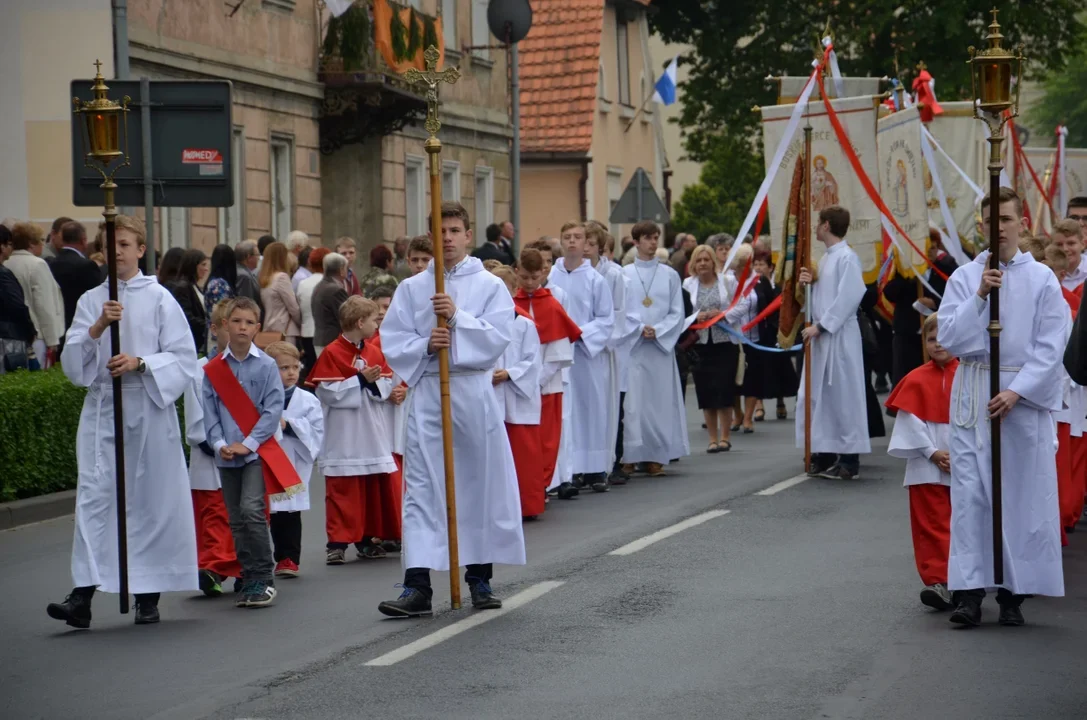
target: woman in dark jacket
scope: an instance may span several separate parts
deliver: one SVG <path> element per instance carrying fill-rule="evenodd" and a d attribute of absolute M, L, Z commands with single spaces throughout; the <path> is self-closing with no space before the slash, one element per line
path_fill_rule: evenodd
<path fill-rule="evenodd" d="M 204 301 L 197 287 L 199 267 L 206 258 L 205 254 L 197 249 L 190 249 L 183 252 L 176 278 L 166 285 L 181 307 L 186 316 L 198 355 L 206 353 L 207 335 L 207 317 Z"/>
<path fill-rule="evenodd" d="M 744 427 L 751 427 L 755 411 L 754 399 L 777 399 L 777 418 L 784 419 L 787 415 L 784 399 L 796 395 L 799 384 L 798 377 L 792 359 L 792 354 L 760 350 L 749 346 L 745 350 L 746 366 L 742 391 L 743 396 L 750 401 L 745 409 Z M 781 289 L 774 286 L 770 278 L 773 270 L 768 252 L 760 251 L 755 253 L 751 267 L 759 277 L 754 289 L 757 299 L 756 314 L 760 314 L 780 295 Z M 758 345 L 775 349 L 778 345 L 778 312 L 774 312 L 758 323 Z"/>
<path fill-rule="evenodd" d="M 18 369 L 28 369 L 29 349 L 36 333 L 21 286 L 14 274 L 7 268 L 0 264 L 0 374 Z M 12 233 L 5 225 L 0 225 L 0 262 L 5 261 L 12 251 Z"/>

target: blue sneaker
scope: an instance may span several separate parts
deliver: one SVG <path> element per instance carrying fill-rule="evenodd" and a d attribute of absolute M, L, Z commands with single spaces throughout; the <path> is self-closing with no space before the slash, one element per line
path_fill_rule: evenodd
<path fill-rule="evenodd" d="M 473 607 L 478 610 L 493 609 L 498 609 L 502 607 L 502 603 L 500 599 L 494 596 L 492 589 L 486 581 L 473 578 L 469 578 L 468 581 Z"/>

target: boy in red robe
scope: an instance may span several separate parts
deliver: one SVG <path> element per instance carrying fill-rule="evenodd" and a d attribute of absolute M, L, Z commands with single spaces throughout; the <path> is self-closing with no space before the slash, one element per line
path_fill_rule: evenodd
<path fill-rule="evenodd" d="M 573 365 L 573 344 L 581 337 L 581 331 L 548 289 L 540 287 L 546 277 L 544 260 L 540 252 L 532 247 L 522 250 L 516 272 L 519 288 L 514 298 L 515 306 L 535 321 L 541 349 L 541 368 L 539 380 L 541 396 L 540 435 L 542 459 L 542 481 L 546 490 L 554 475 L 558 456 L 562 427 L 563 385 L 562 370 Z M 559 499 L 569 499 L 579 494 L 579 490 L 567 481 L 558 488 Z"/>
<path fill-rule="evenodd" d="M 930 361 L 908 373 L 893 390 L 885 404 L 897 414 L 887 453 L 907 460 L 904 484 L 909 489 L 911 526 L 916 566 L 925 586 L 919 596 L 924 605 L 940 611 L 953 609 L 952 598 L 947 586 L 951 530 L 950 463 L 950 411 L 952 383 L 958 363 L 937 341 L 937 314 L 927 317 L 922 329 L 923 339 Z"/>

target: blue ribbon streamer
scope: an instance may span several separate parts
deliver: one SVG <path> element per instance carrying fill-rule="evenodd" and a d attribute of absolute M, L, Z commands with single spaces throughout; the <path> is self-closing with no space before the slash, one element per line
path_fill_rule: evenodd
<path fill-rule="evenodd" d="M 795 345 L 790 348 L 784 349 L 777 347 L 769 347 L 760 345 L 753 342 L 733 327 L 722 320 L 717 323 L 716 326 L 731 336 L 737 338 L 744 344 L 764 352 L 777 353 L 789 353 L 799 351 L 803 349 L 803 345 L 799 344 Z"/>

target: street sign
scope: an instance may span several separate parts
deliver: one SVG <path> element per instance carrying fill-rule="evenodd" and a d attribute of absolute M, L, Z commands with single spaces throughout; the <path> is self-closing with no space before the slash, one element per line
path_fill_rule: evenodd
<path fill-rule="evenodd" d="M 667 224 L 670 220 L 669 214 L 664 204 L 656 192 L 646 172 L 639 167 L 611 213 L 608 221 L 613 224 L 632 224 L 644 220 L 652 220 L 660 224 Z"/>
<path fill-rule="evenodd" d="M 233 205 L 232 158 L 231 82 L 227 81 L 154 81 L 149 82 L 151 169 L 154 207 L 227 207 Z M 127 149 L 129 164 L 115 174 L 117 206 L 145 207 L 141 111 L 142 103 L 139 80 L 109 80 L 109 98 L 118 101 L 127 94 L 131 99 L 127 116 Z M 72 115 L 73 204 L 77 206 L 98 206 L 102 204 L 101 177 L 98 171 L 85 167 L 79 115 Z M 93 80 L 76 80 L 71 83 L 71 96 L 90 101 Z"/>

